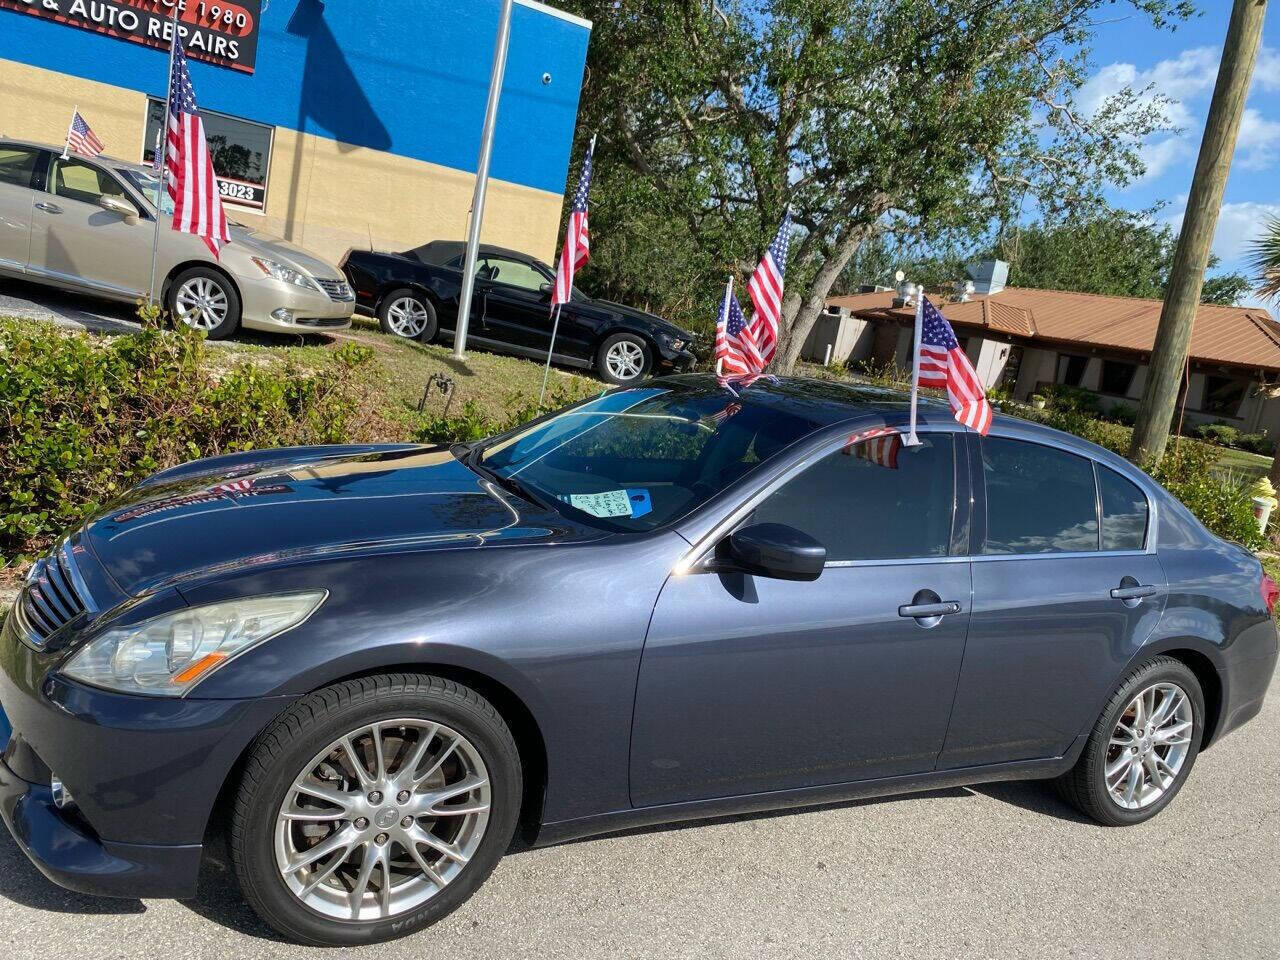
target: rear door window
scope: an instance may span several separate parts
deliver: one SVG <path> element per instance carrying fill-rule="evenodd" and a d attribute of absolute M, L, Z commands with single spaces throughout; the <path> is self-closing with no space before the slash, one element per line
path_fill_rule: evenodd
<path fill-rule="evenodd" d="M 1099 547 L 1097 500 L 1092 460 L 1048 446 L 1013 439 L 986 437 L 981 442 L 986 494 L 986 534 L 980 553 L 1004 555 L 1098 551 Z"/>
<path fill-rule="evenodd" d="M 878 560 L 941 557 L 948 555 L 955 502 L 955 457 L 952 433 L 925 433 L 919 446 L 905 447 L 897 434 L 852 444 L 820 460 L 784 484 L 755 509 L 751 523 L 776 522 L 803 531 L 826 547 L 828 561 Z"/>
<path fill-rule="evenodd" d="M 1109 551 L 1123 551 L 1142 550 L 1145 546 L 1149 509 L 1147 498 L 1139 487 L 1118 473 L 1098 463 L 1097 474 L 1102 515 L 1102 549 Z"/>
<path fill-rule="evenodd" d="M 0 145 L 0 182 L 7 183 L 22 187 L 30 187 L 33 173 L 38 157 L 38 150 L 18 146 Z"/>

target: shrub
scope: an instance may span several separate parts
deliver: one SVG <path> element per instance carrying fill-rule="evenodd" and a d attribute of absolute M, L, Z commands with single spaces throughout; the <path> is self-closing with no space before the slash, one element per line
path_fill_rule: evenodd
<path fill-rule="evenodd" d="M 1102 414 L 1106 420 L 1132 427 L 1136 421 L 1137 411 L 1135 407 L 1124 403 L 1115 403 Z"/>
<path fill-rule="evenodd" d="M 1248 478 L 1219 475 L 1214 469 L 1218 454 L 1212 446 L 1175 439 L 1160 462 L 1148 470 L 1150 474 L 1185 505 L 1215 534 L 1253 549 L 1259 549 L 1264 542 L 1253 513 L 1251 496 L 1248 490 Z"/>
<path fill-rule="evenodd" d="M 1224 423 L 1200 424 L 1195 430 L 1195 434 L 1202 439 L 1217 443 L 1226 446 L 1236 446 L 1240 435 L 1239 429 Z"/>
<path fill-rule="evenodd" d="M 44 549 L 55 536 L 94 512 L 133 483 L 155 471 L 193 458 L 252 448 L 348 441 L 366 427 L 360 414 L 363 370 L 374 354 L 369 348 L 350 343 L 335 351 L 329 363 L 317 372 L 245 363 L 220 372 L 211 369 L 214 353 L 207 351 L 201 335 L 182 326 L 170 333 L 147 324 L 140 333 L 105 341 L 54 331 L 45 325 L 0 321 L 0 558 Z"/>
<path fill-rule="evenodd" d="M 1243 433 L 1239 435 L 1236 445 L 1241 449 L 1265 456 L 1273 456 L 1276 449 L 1275 443 L 1268 438 L 1265 431 L 1254 433 Z"/>

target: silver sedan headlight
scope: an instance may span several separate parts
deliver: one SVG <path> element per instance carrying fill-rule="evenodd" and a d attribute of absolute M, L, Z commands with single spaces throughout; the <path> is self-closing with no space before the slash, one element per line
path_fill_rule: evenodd
<path fill-rule="evenodd" d="M 252 262 L 268 276 L 278 281 L 316 291 L 320 289 L 313 279 L 306 273 L 272 260 L 259 257 L 251 257 Z"/>
<path fill-rule="evenodd" d="M 125 693 L 175 697 L 182 696 L 201 680 L 239 654 L 302 623 L 326 599 L 326 590 L 292 594 L 244 598 L 179 610 L 133 626 L 108 630 L 76 653 L 63 670 L 67 676 L 91 685 Z"/>

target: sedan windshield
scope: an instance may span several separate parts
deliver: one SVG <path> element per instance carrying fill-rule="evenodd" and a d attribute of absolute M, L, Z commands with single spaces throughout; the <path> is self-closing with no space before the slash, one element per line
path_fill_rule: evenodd
<path fill-rule="evenodd" d="M 143 195 L 153 208 L 157 207 L 160 199 L 160 181 L 158 177 L 149 173 L 133 168 L 121 168 L 120 171 Z M 163 198 L 163 205 L 160 211 L 166 215 L 171 215 L 174 211 L 174 205 L 172 200 L 166 192 Z"/>
<path fill-rule="evenodd" d="M 657 528 L 681 517 L 820 425 L 799 412 L 747 399 L 710 383 L 704 388 L 649 386 L 612 392 L 521 431 L 503 437 L 481 450 L 478 467 L 512 486 L 596 525 L 615 530 L 637 531 Z"/>

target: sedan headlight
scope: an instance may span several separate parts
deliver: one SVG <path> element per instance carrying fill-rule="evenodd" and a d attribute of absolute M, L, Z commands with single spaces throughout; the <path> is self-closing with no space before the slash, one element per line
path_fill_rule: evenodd
<path fill-rule="evenodd" d="M 664 333 L 663 336 L 671 350 L 679 351 L 683 350 L 689 342 L 683 338 Z"/>
<path fill-rule="evenodd" d="M 68 676 L 94 686 L 122 692 L 162 696 L 182 696 L 205 677 L 238 654 L 303 622 L 328 595 L 325 590 L 293 594 L 245 598 L 179 610 L 136 625 L 109 630 L 79 650 L 62 671 Z"/>
<path fill-rule="evenodd" d="M 267 275 L 278 281 L 312 290 L 319 290 L 318 286 L 308 274 L 266 258 L 252 257 L 251 261 Z"/>

